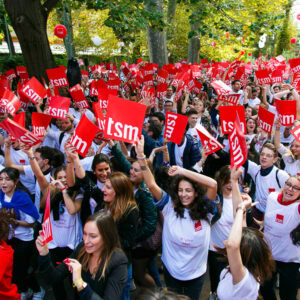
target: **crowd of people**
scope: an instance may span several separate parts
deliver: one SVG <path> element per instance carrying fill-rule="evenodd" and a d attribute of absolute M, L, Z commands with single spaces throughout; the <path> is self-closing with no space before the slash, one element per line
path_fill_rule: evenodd
<path fill-rule="evenodd" d="M 256 299 L 275 300 L 278 294 L 281 300 L 299 300 L 300 280 L 300 143 L 290 131 L 300 124 L 300 100 L 297 90 L 291 85 L 293 73 L 282 83 L 259 85 L 253 71 L 244 74 L 244 80 L 235 79 L 237 69 L 229 65 L 212 78 L 211 65 L 206 63 L 199 68 L 200 73 L 195 79 L 201 86 L 198 91 L 185 85 L 179 95 L 180 81 L 175 84 L 170 77 L 166 79 L 167 87 L 165 94 L 157 97 L 142 93 L 143 85 L 136 80 L 147 64 L 143 62 L 134 65 L 134 73 L 125 62 L 119 69 L 107 68 L 103 65 L 90 68 L 88 76 L 81 77 L 79 66 L 73 61 L 67 72 L 70 87 L 80 84 L 90 107 L 83 110 L 73 98 L 66 119 L 52 118 L 40 144 L 30 148 L 1 128 L 0 133 L 0 299 L 43 299 L 48 288 L 52 288 L 55 300 L 67 299 L 71 295 L 65 288 L 73 284 L 73 299 L 101 300 L 129 299 L 135 284 L 139 288 L 134 299 L 184 299 L 199 300 L 205 277 L 209 272 L 210 288 L 210 299 Z M 99 99 L 90 92 L 97 82 L 107 82 L 110 73 L 121 80 L 117 95 L 128 101 L 141 102 L 147 106 L 142 135 L 133 144 L 96 137 L 85 157 L 81 157 L 70 140 L 82 116 L 97 124 L 92 104 Z M 216 79 L 226 83 L 232 94 L 240 94 L 239 103 L 245 109 L 248 155 L 246 162 L 240 167 L 232 166 L 228 136 L 221 130 L 219 107 L 232 105 L 219 100 L 212 82 Z M 166 115 L 167 111 L 187 116 L 188 122 L 179 145 L 169 141 L 164 136 Z M 35 104 L 31 103 L 25 111 L 25 128 L 32 130 L 32 112 L 48 114 L 48 98 L 55 95 L 72 98 L 67 87 L 57 88 L 50 85 L 48 96 Z M 283 126 L 274 103 L 275 99 L 282 101 L 296 100 L 297 106 L 295 122 L 290 126 Z M 202 144 L 196 128 L 200 123 L 224 148 L 207 155 L 207 146 Z M 260 106 L 276 115 L 272 132 L 267 134 L 258 119 Z M 42 226 L 48 194 L 50 197 L 50 216 L 53 240 L 46 244 Z M 17 96 L 22 80 L 15 78 L 9 81 L 9 87 Z M 153 86 L 157 87 L 157 68 L 153 67 Z M 157 265 L 160 254 L 164 281 Z M 191 74 L 187 63 L 181 63 L 187 73 Z M 1 121 L 11 117 L 6 114 L 1 114 Z M 261 68 L 261 61 L 254 66 L 254 70 Z"/>

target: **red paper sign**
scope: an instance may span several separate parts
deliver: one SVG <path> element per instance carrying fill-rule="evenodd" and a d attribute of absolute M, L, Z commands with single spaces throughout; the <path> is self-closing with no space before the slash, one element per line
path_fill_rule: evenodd
<path fill-rule="evenodd" d="M 275 104 L 281 123 L 282 126 L 289 126 L 293 125 L 295 120 L 296 120 L 296 116 L 297 102 L 294 100 L 290 100 L 284 101 L 276 99 L 275 100 Z"/>
<path fill-rule="evenodd" d="M 113 89 L 118 91 L 120 87 L 121 81 L 118 77 L 117 79 L 111 80 L 110 79 L 107 83 L 107 88 L 109 89 Z"/>
<path fill-rule="evenodd" d="M 178 145 L 181 143 L 185 130 L 188 121 L 188 117 L 183 115 L 169 112 L 167 112 L 166 115 L 164 138 L 166 138 L 170 141 Z"/>
<path fill-rule="evenodd" d="M 300 71 L 300 57 L 298 58 L 294 58 L 289 60 L 290 68 L 291 66 L 291 71 L 294 73 L 296 73 Z"/>
<path fill-rule="evenodd" d="M 101 88 L 107 88 L 107 85 L 103 79 L 101 79 L 97 81 L 93 80 L 90 86 L 90 95 L 94 96 L 98 96 L 98 90 Z"/>
<path fill-rule="evenodd" d="M 85 114 L 83 114 L 78 125 L 77 126 L 73 136 L 70 142 L 76 149 L 76 150 L 81 156 L 85 157 L 86 154 L 91 145 L 93 140 L 99 129 L 87 118 Z"/>
<path fill-rule="evenodd" d="M 291 133 L 300 144 L 300 125 L 296 126 L 296 127 L 292 129 Z"/>
<path fill-rule="evenodd" d="M 156 92 L 156 97 L 160 99 L 164 98 L 166 96 L 167 92 L 168 84 L 166 83 L 162 83 L 164 84 L 157 85 Z"/>
<path fill-rule="evenodd" d="M 223 148 L 223 146 L 206 130 L 202 125 L 198 124 L 197 123 L 196 129 L 201 141 L 202 145 L 203 145 L 205 150 L 205 154 L 208 155 L 217 151 Z"/>
<path fill-rule="evenodd" d="M 51 223 L 50 214 L 50 191 L 48 188 L 46 203 L 44 217 L 43 221 L 42 226 L 44 241 L 44 245 L 48 244 L 49 242 L 53 240 L 53 236 Z"/>
<path fill-rule="evenodd" d="M 202 84 L 202 83 L 195 79 L 194 80 L 194 87 L 192 88 L 192 92 L 197 93 L 195 94 L 199 94 L 201 90 L 203 85 Z"/>
<path fill-rule="evenodd" d="M 8 80 L 12 80 L 12 79 L 17 77 L 15 73 L 15 70 L 13 69 L 8 70 L 5 74 L 5 75 Z"/>
<path fill-rule="evenodd" d="M 260 85 L 265 84 L 270 84 L 272 83 L 272 79 L 271 79 L 269 71 L 266 69 L 261 69 L 256 71 L 255 72 L 256 77 L 258 81 L 259 86 Z"/>
<path fill-rule="evenodd" d="M 65 71 L 62 68 L 58 67 L 60 68 L 46 69 L 46 71 L 50 84 L 54 86 L 59 87 L 68 86 L 68 83 Z"/>
<path fill-rule="evenodd" d="M 108 105 L 108 99 L 109 95 L 113 95 L 117 96 L 118 92 L 116 89 L 106 89 L 102 88 L 98 90 L 98 94 L 99 104 L 101 109 L 107 109 Z"/>
<path fill-rule="evenodd" d="M 49 108 L 49 115 L 55 118 L 64 119 L 66 119 L 66 117 L 69 111 L 70 103 L 71 99 L 66 97 L 54 96 L 50 98 L 49 105 L 48 110 Z"/>
<path fill-rule="evenodd" d="M 223 134 L 227 134 L 231 133 L 234 128 L 234 124 L 236 117 L 236 113 L 238 113 L 239 118 L 241 127 L 244 134 L 247 134 L 246 130 L 245 113 L 244 106 L 240 105 L 235 105 L 237 106 L 221 106 L 219 107 L 219 111 L 221 123 L 221 127 Z"/>
<path fill-rule="evenodd" d="M 35 104 L 39 103 L 47 94 L 47 91 L 41 83 L 34 77 L 32 77 L 24 86 L 21 91 L 25 97 L 32 101 Z"/>
<path fill-rule="evenodd" d="M 239 99 L 241 95 L 242 94 L 225 94 L 227 95 L 222 95 L 218 96 L 218 100 L 221 101 L 225 101 L 223 102 L 230 103 L 235 105 L 237 104 Z"/>
<path fill-rule="evenodd" d="M 166 81 L 168 77 L 168 72 L 166 70 L 162 69 L 160 69 L 157 74 L 156 79 L 156 80 L 158 84 L 162 84 L 166 83 Z"/>
<path fill-rule="evenodd" d="M 2 95 L 0 105 L 6 108 L 6 110 L 10 115 L 14 116 L 16 112 L 20 109 L 21 105 L 19 98 L 11 91 L 10 90 L 6 90 Z"/>
<path fill-rule="evenodd" d="M 34 112 L 32 114 L 32 124 L 33 134 L 37 136 L 38 137 L 43 137 L 45 134 L 47 128 L 52 118 L 52 117 L 46 114 Z"/>
<path fill-rule="evenodd" d="M 231 91 L 230 87 L 227 86 L 223 81 L 219 80 L 212 82 L 211 85 L 215 90 L 218 95 L 227 94 L 229 94 Z"/>
<path fill-rule="evenodd" d="M 28 72 L 27 74 L 27 70 L 25 66 L 17 66 L 16 69 L 17 74 L 20 78 L 24 80 L 24 79 L 28 79 L 29 77 Z"/>
<path fill-rule="evenodd" d="M 265 109 L 261 106 L 259 106 L 258 114 L 259 122 L 259 127 L 264 131 L 270 134 L 272 133 L 272 129 L 275 117 L 275 114 L 272 113 Z"/>
<path fill-rule="evenodd" d="M 143 126 L 146 109 L 145 105 L 122 99 L 112 95 L 109 95 L 109 105 L 107 110 L 105 126 L 104 137 L 109 138 L 116 140 L 123 141 L 131 143 L 135 142 L 139 138 L 140 138 Z"/>
<path fill-rule="evenodd" d="M 73 100 L 75 101 L 79 108 L 86 109 L 84 108 L 89 108 L 89 105 L 87 101 L 86 100 L 85 96 L 81 87 L 78 83 L 69 90 L 69 91 L 71 95 Z"/>
<path fill-rule="evenodd" d="M 247 158 L 247 151 L 248 153 L 246 141 L 244 135 L 244 134 L 240 125 L 240 121 L 237 113 L 236 115 L 236 119 L 234 123 L 234 128 L 232 132 L 231 132 L 229 136 L 229 140 L 231 159 L 231 167 L 232 169 L 235 165 L 237 169 L 238 168 L 244 164 Z"/>
<path fill-rule="evenodd" d="M 26 145 L 33 146 L 43 141 L 41 141 L 41 140 L 29 131 L 24 128 L 15 122 L 8 118 L 7 119 L 3 121 L 0 125 L 3 129 L 7 131 L 10 135 L 14 137 L 24 144 Z"/>
<path fill-rule="evenodd" d="M 272 84 L 273 83 L 282 83 L 283 81 L 283 76 L 282 76 L 283 74 L 281 70 L 279 69 L 277 69 L 273 71 L 271 75 Z"/>

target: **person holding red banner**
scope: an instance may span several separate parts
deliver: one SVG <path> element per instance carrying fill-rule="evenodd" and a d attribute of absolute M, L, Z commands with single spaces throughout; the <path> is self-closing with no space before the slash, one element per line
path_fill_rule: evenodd
<path fill-rule="evenodd" d="M 270 281 L 267 281 L 261 288 L 261 293 L 265 300 L 276 300 L 275 284 L 277 279 L 277 274 L 279 274 L 279 295 L 282 300 L 296 299 L 299 286 L 300 250 L 299 228 L 300 220 L 300 177 L 297 175 L 288 178 L 282 190 L 277 192 L 270 193 L 268 197 L 267 202 L 264 220 L 264 230 L 265 238 L 271 249 L 273 257 L 276 263 L 276 269 Z"/>
<path fill-rule="evenodd" d="M 34 248 L 33 226 L 35 221 L 39 218 L 38 212 L 29 195 L 19 183 L 19 171 L 14 168 L 4 168 L 0 173 L 0 185 L 1 189 L 0 194 L 0 208 L 6 208 L 13 211 L 16 216 L 14 222 L 14 234 L 9 239 L 8 244 L 14 249 L 13 272 L 12 282 L 16 284 L 20 293 L 21 293 L 24 298 L 30 291 L 28 290 L 31 285 L 28 278 L 28 270 L 30 266 L 30 260 L 33 254 Z"/>
<path fill-rule="evenodd" d="M 289 149 L 282 144 L 280 142 L 280 119 L 276 119 L 275 125 L 274 144 L 277 150 L 281 155 L 284 162 L 285 166 L 284 170 L 288 173 L 293 176 L 299 174 L 300 172 L 300 164 L 299 160 L 300 156 L 300 144 L 295 138 L 293 141 L 290 145 Z"/>
<path fill-rule="evenodd" d="M 109 211 L 116 222 L 122 247 L 127 256 L 129 261 L 128 278 L 123 294 L 122 299 L 129 299 L 130 287 L 132 276 L 132 269 L 131 262 L 132 258 L 131 253 L 131 248 L 135 245 L 137 230 L 139 213 L 134 196 L 133 187 L 130 181 L 126 175 L 120 172 L 113 173 L 108 176 L 101 190 L 88 176 L 82 166 L 77 153 L 76 153 L 74 148 L 70 148 L 69 158 L 71 156 L 74 163 L 76 178 L 77 176 L 79 185 L 89 196 L 89 198 L 84 197 L 83 204 L 93 198 L 96 202 L 96 206 L 94 212 L 104 209 L 105 211 Z"/>
<path fill-rule="evenodd" d="M 1 208 L 0 211 L 0 258 L 1 262 L 0 267 L 0 298 L 3 300 L 20 300 L 21 295 L 18 292 L 18 287 L 12 283 L 13 259 L 13 255 L 14 251 L 11 246 L 7 244 L 7 241 L 11 232 L 11 227 L 14 222 L 14 215 L 11 211 L 7 209 Z"/>
<path fill-rule="evenodd" d="M 258 298 L 259 292 L 259 285 L 272 276 L 272 272 L 274 268 L 274 263 L 271 252 L 267 244 L 263 238 L 263 234 L 257 230 L 246 227 L 246 211 L 257 203 L 252 203 L 251 199 L 244 201 L 240 194 L 238 181 L 242 173 L 240 168 L 237 170 L 235 166 L 231 171 L 232 191 L 232 200 L 234 220 L 228 239 L 224 243 L 227 252 L 222 249 L 218 249 L 219 253 L 226 254 L 229 264 L 229 266 L 221 271 L 220 280 L 217 291 L 218 299 L 223 300 L 253 300 Z"/>
<path fill-rule="evenodd" d="M 83 243 L 79 244 L 71 255 L 61 264 L 54 266 L 51 261 L 47 244 L 44 246 L 44 240 L 42 235 L 39 236 L 36 242 L 37 249 L 40 255 L 39 260 L 39 270 L 41 275 L 47 283 L 51 284 L 58 283 L 62 284 L 63 280 L 68 276 L 72 276 L 73 285 L 76 289 L 73 295 L 73 299 L 96 300 L 107 300 L 120 299 L 127 277 L 127 258 L 121 248 L 117 227 L 111 214 L 107 212 L 99 212 L 90 216 L 84 226 Z"/>
<path fill-rule="evenodd" d="M 168 175 L 174 177 L 173 182 L 170 188 L 170 195 L 161 189 L 157 184 L 144 156 L 143 147 L 143 137 L 138 142 L 136 149 L 137 155 L 140 159 L 138 161 L 140 165 L 145 182 L 157 202 L 156 204 L 162 211 L 164 218 L 162 242 L 162 260 L 164 264 L 164 275 L 167 288 L 181 294 L 188 296 L 193 300 L 199 300 L 204 280 L 207 264 L 210 232 L 209 217 L 209 213 L 216 213 L 217 197 L 217 182 L 213 179 L 189 170 L 176 166 L 172 166 L 169 170 Z M 206 188 L 205 195 L 202 187 Z"/>

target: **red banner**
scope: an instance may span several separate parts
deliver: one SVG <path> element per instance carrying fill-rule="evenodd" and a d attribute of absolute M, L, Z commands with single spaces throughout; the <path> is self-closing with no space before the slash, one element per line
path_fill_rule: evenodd
<path fill-rule="evenodd" d="M 107 86 L 107 85 L 103 79 L 101 79 L 97 81 L 93 80 L 90 86 L 90 95 L 94 96 L 98 96 L 98 90 L 101 89 L 105 88 L 106 90 Z"/>
<path fill-rule="evenodd" d="M 28 79 L 29 77 L 28 72 L 27 74 L 27 70 L 25 66 L 17 66 L 16 69 L 17 75 L 23 80 Z"/>
<path fill-rule="evenodd" d="M 223 148 L 223 146 L 206 130 L 202 125 L 198 124 L 197 123 L 196 128 L 197 132 L 200 138 L 202 144 L 205 150 L 205 154 L 208 155 L 217 151 Z"/>
<path fill-rule="evenodd" d="M 238 116 L 236 113 L 236 119 L 234 123 L 234 128 L 232 132 L 230 134 L 228 138 L 229 140 L 230 149 L 231 161 L 231 167 L 232 169 L 235 165 L 237 169 L 238 168 L 244 164 L 247 158 L 247 155 L 248 151 L 246 141 L 241 127 L 240 126 L 240 121 Z"/>
<path fill-rule="evenodd" d="M 118 91 L 120 87 L 121 81 L 118 77 L 117 79 L 107 81 L 107 88 L 110 89 L 116 90 Z"/>
<path fill-rule="evenodd" d="M 215 90 L 218 95 L 227 94 L 229 94 L 231 91 L 230 87 L 227 86 L 223 81 L 219 80 L 212 82 L 211 85 Z"/>
<path fill-rule="evenodd" d="M 58 67 L 60 68 L 46 69 L 46 71 L 50 84 L 56 87 L 59 87 L 68 86 L 68 83 L 65 71 L 62 68 Z"/>
<path fill-rule="evenodd" d="M 282 126 L 289 126 L 293 125 L 296 119 L 297 103 L 295 100 L 286 100 L 286 101 L 275 99 L 275 104 L 281 123 Z"/>
<path fill-rule="evenodd" d="M 78 84 L 74 85 L 69 91 L 73 100 L 75 101 L 78 106 L 78 107 L 83 109 L 88 108 L 89 108 L 89 105 L 86 99 L 82 89 L 80 85 Z"/>
<path fill-rule="evenodd" d="M 53 236 L 51 223 L 50 214 L 50 191 L 48 188 L 47 195 L 45 210 L 44 217 L 43 221 L 42 226 L 44 241 L 44 245 L 48 244 L 49 242 L 53 240 Z"/>
<path fill-rule="evenodd" d="M 273 71 L 271 75 L 272 84 L 275 83 L 282 83 L 283 81 L 283 72 L 279 69 L 277 69 Z"/>
<path fill-rule="evenodd" d="M 164 84 L 157 85 L 156 92 L 156 97 L 160 99 L 162 99 L 166 96 L 167 92 L 168 84 L 166 83 L 162 83 Z"/>
<path fill-rule="evenodd" d="M 21 91 L 26 98 L 30 100 L 35 104 L 36 104 L 42 101 L 45 96 L 47 95 L 47 91 L 41 83 L 34 77 L 32 77 L 23 87 L 21 90 Z"/>
<path fill-rule="evenodd" d="M 231 133 L 234 128 L 234 123 L 236 118 L 236 114 L 238 113 L 240 122 L 241 122 L 241 127 L 244 134 L 247 134 L 246 130 L 245 113 L 244 106 L 240 105 L 235 105 L 237 106 L 220 106 L 219 109 L 222 133 L 227 134 Z"/>
<path fill-rule="evenodd" d="M 181 143 L 185 130 L 188 121 L 188 117 L 183 115 L 169 112 L 167 112 L 166 115 L 164 138 L 166 138 L 170 141 L 178 145 Z"/>
<path fill-rule="evenodd" d="M 14 116 L 16 112 L 20 109 L 21 105 L 19 98 L 11 91 L 10 90 L 6 90 L 2 95 L 0 105 L 6 108 L 6 110 L 10 115 Z"/>
<path fill-rule="evenodd" d="M 269 71 L 266 69 L 262 69 L 255 71 L 255 74 L 259 85 L 267 84 L 271 84 L 272 82 L 272 80 L 270 76 L 271 75 Z"/>
<path fill-rule="evenodd" d="M 166 83 L 168 76 L 168 71 L 164 70 L 165 69 L 160 69 L 157 74 L 156 79 L 156 80 L 158 84 L 162 84 Z"/>
<path fill-rule="evenodd" d="M 117 96 L 118 92 L 117 90 L 113 89 L 106 89 L 102 88 L 98 90 L 98 96 L 99 104 L 101 109 L 107 109 L 108 105 L 108 99 L 109 95 L 113 95 Z"/>
<path fill-rule="evenodd" d="M 109 105 L 107 110 L 105 126 L 104 137 L 106 138 L 133 143 L 139 138 L 140 138 L 143 126 L 146 109 L 146 105 L 140 104 L 111 95 L 109 95 Z"/>
<path fill-rule="evenodd" d="M 66 117 L 69 111 L 70 103 L 71 99 L 66 97 L 54 96 L 50 98 L 49 105 L 48 110 L 49 108 L 49 115 L 55 118 L 62 119 L 66 119 Z"/>
<path fill-rule="evenodd" d="M 261 106 L 259 106 L 258 115 L 259 127 L 264 131 L 270 134 L 272 133 L 272 129 L 275 117 L 275 114 L 272 113 L 265 109 Z"/>
<path fill-rule="evenodd" d="M 222 95 L 218 96 L 218 100 L 221 101 L 228 103 L 230 103 L 236 105 L 237 105 L 239 99 L 241 95 L 242 94 L 229 94 L 225 95 Z"/>
<path fill-rule="evenodd" d="M 0 127 L 7 131 L 9 134 L 17 139 L 21 142 L 26 145 L 33 146 L 43 141 L 41 141 L 41 140 L 29 131 L 24 128 L 15 122 L 8 118 L 1 123 L 0 122 Z"/>
<path fill-rule="evenodd" d="M 15 73 L 15 70 L 13 69 L 8 70 L 5 74 L 5 75 L 8 80 L 12 80 L 12 79 L 17 77 Z"/>
<path fill-rule="evenodd" d="M 91 145 L 94 138 L 99 130 L 97 126 L 96 126 L 87 118 L 85 114 L 83 114 L 81 118 L 79 123 L 76 128 L 73 136 L 71 139 L 70 144 L 71 144 L 75 147 L 77 152 L 84 158 L 86 154 Z"/>
<path fill-rule="evenodd" d="M 291 132 L 291 133 L 300 144 L 300 125 L 299 125 L 295 127 L 294 127 Z"/>
<path fill-rule="evenodd" d="M 47 128 L 52 118 L 52 117 L 46 114 L 34 112 L 32 114 L 32 128 L 33 134 L 37 136 L 38 137 L 43 137 L 45 134 Z"/>

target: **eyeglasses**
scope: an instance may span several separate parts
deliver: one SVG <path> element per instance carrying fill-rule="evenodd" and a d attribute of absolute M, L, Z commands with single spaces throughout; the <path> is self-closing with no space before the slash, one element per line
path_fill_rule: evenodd
<path fill-rule="evenodd" d="M 300 191 L 300 187 L 294 186 L 289 182 L 287 182 L 285 183 L 286 187 L 291 188 L 294 192 L 299 191 Z"/>

